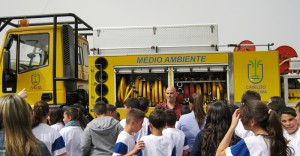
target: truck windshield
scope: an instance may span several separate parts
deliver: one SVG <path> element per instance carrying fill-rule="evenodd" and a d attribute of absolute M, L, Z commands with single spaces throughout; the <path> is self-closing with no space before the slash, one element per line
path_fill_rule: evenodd
<path fill-rule="evenodd" d="M 24 35 L 20 35 L 19 37 L 20 41 L 19 60 L 19 72 L 25 72 L 31 70 L 37 69 L 48 65 L 49 61 L 48 62 L 49 50 L 49 34 L 28 34 Z"/>

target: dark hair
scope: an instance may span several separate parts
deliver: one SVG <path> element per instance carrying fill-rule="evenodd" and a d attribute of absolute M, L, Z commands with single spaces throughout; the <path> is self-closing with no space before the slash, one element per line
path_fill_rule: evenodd
<path fill-rule="evenodd" d="M 278 116 L 276 112 L 269 109 L 263 102 L 256 100 L 251 100 L 253 101 L 248 101 L 248 105 L 242 105 L 241 108 L 241 120 L 244 125 L 248 123 L 252 118 L 256 122 L 256 126 L 257 125 L 265 130 L 268 134 L 267 136 L 263 135 L 263 137 L 270 139 L 271 147 L 270 146 L 271 155 L 277 155 L 286 156 L 290 154 L 291 154 L 291 149 L 287 147 L 286 141 L 283 135 L 283 130 Z"/>
<path fill-rule="evenodd" d="M 133 108 L 140 109 L 140 103 L 138 99 L 136 98 L 127 98 L 129 99 L 125 100 L 124 105 L 125 105 L 129 108 Z"/>
<path fill-rule="evenodd" d="M 295 117 L 297 116 L 296 112 L 293 108 L 289 107 L 283 107 L 281 110 L 281 112 L 280 110 L 278 114 L 280 118 L 281 116 L 282 115 L 284 114 L 293 115 L 291 116 Z"/>
<path fill-rule="evenodd" d="M 106 114 L 108 110 L 107 109 L 107 104 L 103 103 L 96 103 L 94 106 L 93 112 L 94 112 L 98 115 Z"/>
<path fill-rule="evenodd" d="M 181 115 L 187 114 L 191 112 L 190 107 L 187 105 L 182 105 L 181 110 Z"/>
<path fill-rule="evenodd" d="M 206 116 L 203 106 L 203 98 L 200 94 L 196 93 L 193 94 L 193 95 L 189 97 L 189 102 L 193 104 L 193 109 L 195 116 L 196 119 L 199 127 L 200 130 L 203 124 L 204 124 L 205 116 Z"/>
<path fill-rule="evenodd" d="M 261 97 L 259 93 L 255 91 L 249 90 L 247 90 L 242 96 L 241 102 L 245 104 L 246 103 L 251 100 L 259 100 L 260 102 L 261 98 Z"/>
<path fill-rule="evenodd" d="M 158 105 L 153 109 L 156 110 L 160 110 L 165 111 L 167 109 L 162 106 L 158 106 Z"/>
<path fill-rule="evenodd" d="M 207 152 L 211 149 L 217 149 L 217 148 L 225 135 L 231 124 L 231 120 L 232 116 L 229 109 L 225 103 L 221 102 L 214 102 L 210 107 L 210 108 L 207 113 L 207 117 L 205 127 L 203 131 L 203 136 L 201 148 L 201 155 L 207 155 L 206 151 Z M 231 142 L 231 144 L 234 144 L 239 140 L 236 140 L 236 142 Z"/>
<path fill-rule="evenodd" d="M 273 96 L 269 99 L 272 101 L 276 101 L 281 103 L 285 105 L 286 105 L 283 99 L 284 98 L 282 98 L 279 96 Z"/>
<path fill-rule="evenodd" d="M 155 110 L 151 113 L 149 117 L 149 121 L 152 125 L 154 127 L 158 129 L 163 128 L 165 127 L 166 123 L 166 113 L 164 111 L 157 109 Z"/>
<path fill-rule="evenodd" d="M 107 112 L 115 112 L 116 111 L 116 107 L 114 105 L 110 104 L 106 104 Z"/>
<path fill-rule="evenodd" d="M 268 105 L 269 109 L 271 109 L 275 111 L 277 113 L 279 113 L 281 109 L 282 109 L 287 106 L 285 105 L 284 101 L 279 101 L 281 100 L 277 101 L 271 101 Z"/>
<path fill-rule="evenodd" d="M 149 106 L 149 100 L 147 98 L 143 97 L 139 97 L 138 100 L 140 104 L 140 110 L 145 112 Z"/>
<path fill-rule="evenodd" d="M 207 113 L 211 106 L 214 102 L 210 101 L 208 101 L 207 101 L 205 106 L 204 104 L 206 112 Z"/>
<path fill-rule="evenodd" d="M 49 106 L 47 102 L 43 101 L 39 101 L 35 103 L 33 109 L 33 117 L 32 128 L 36 127 L 37 126 L 42 122 L 43 118 L 47 118 L 47 116 L 49 112 Z"/>
<path fill-rule="evenodd" d="M 64 124 L 63 119 L 63 110 L 59 108 L 52 108 L 51 110 L 50 108 L 50 113 L 49 117 L 50 115 L 50 119 L 49 121 L 50 125 L 57 124 L 55 123 L 60 123 L 60 121 L 63 125 Z"/>
<path fill-rule="evenodd" d="M 169 126 L 174 126 L 176 123 L 176 119 L 177 119 L 175 111 L 171 109 L 169 109 L 165 111 L 166 115 L 166 125 Z"/>
<path fill-rule="evenodd" d="M 235 104 L 229 104 L 227 105 L 230 111 L 231 115 L 234 115 L 232 114 L 236 111 L 235 110 L 239 108 L 239 106 Z"/>
<path fill-rule="evenodd" d="M 67 115 L 71 117 L 71 121 L 79 121 L 81 127 L 83 130 L 86 126 L 86 122 L 83 119 L 85 118 L 83 114 L 80 109 L 81 108 L 70 107 L 68 108 L 63 112 Z"/>
<path fill-rule="evenodd" d="M 144 120 L 145 115 L 144 112 L 138 109 L 131 109 L 127 112 L 126 117 L 126 124 L 130 123 L 130 121 L 135 120 Z"/>

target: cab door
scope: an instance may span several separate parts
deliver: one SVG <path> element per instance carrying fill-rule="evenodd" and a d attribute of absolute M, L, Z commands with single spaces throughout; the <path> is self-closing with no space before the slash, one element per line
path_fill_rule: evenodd
<path fill-rule="evenodd" d="M 18 35 L 19 43 L 18 41 L 17 63 L 17 89 L 18 91 L 26 88 L 28 95 L 27 99 L 30 104 L 34 104 L 36 101 L 43 100 L 50 102 L 52 99 L 52 89 L 53 91 L 52 82 L 53 84 L 52 75 L 52 69 L 49 65 L 50 60 L 49 47 L 50 35 L 47 33 L 37 33 L 33 34 L 22 34 Z"/>

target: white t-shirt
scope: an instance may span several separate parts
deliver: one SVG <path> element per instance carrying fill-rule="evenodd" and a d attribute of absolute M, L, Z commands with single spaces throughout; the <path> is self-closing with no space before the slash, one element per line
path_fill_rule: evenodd
<path fill-rule="evenodd" d="M 135 144 L 135 140 L 133 135 L 128 134 L 126 131 L 122 131 L 118 136 L 116 143 L 114 147 L 113 156 L 124 155 L 134 149 Z"/>
<path fill-rule="evenodd" d="M 48 125 L 43 123 L 40 123 L 39 125 L 32 129 L 32 131 L 36 138 L 45 143 L 48 149 L 53 156 L 61 155 L 62 154 L 66 153 L 65 143 L 63 138 L 59 132 Z"/>
<path fill-rule="evenodd" d="M 133 135 L 135 139 L 136 142 L 138 142 L 142 136 L 145 136 L 151 134 L 149 127 L 149 119 L 145 117 L 143 122 L 142 127 L 137 133 L 133 133 Z M 120 124 L 121 124 L 124 129 L 126 124 L 126 119 L 122 119 L 120 122 Z"/>
<path fill-rule="evenodd" d="M 189 148 L 188 143 L 186 139 L 185 134 L 180 130 L 176 128 L 167 128 L 163 130 L 163 135 L 166 136 L 172 140 L 173 140 L 174 143 L 176 147 L 176 155 L 178 156 L 182 156 L 183 152 L 183 150 L 188 150 Z"/>
<path fill-rule="evenodd" d="M 269 156 L 271 155 L 270 148 L 270 141 L 262 136 L 260 135 L 256 135 L 258 136 L 250 136 L 240 140 L 238 143 L 232 146 L 225 149 L 226 156 L 243 156 L 247 155 L 254 156 Z"/>
<path fill-rule="evenodd" d="M 152 135 L 144 136 L 139 140 L 144 141 L 145 148 L 142 150 L 142 155 L 145 156 L 176 156 L 176 149 L 175 145 L 171 139 L 165 136 L 155 136 L 151 134 Z"/>
<path fill-rule="evenodd" d="M 288 140 L 290 140 L 290 143 L 289 141 L 288 146 L 293 148 L 292 152 L 293 151 L 294 151 L 293 154 L 293 156 L 300 156 L 300 127 L 298 127 L 297 131 L 293 134 L 288 134 L 288 133 L 284 128 L 283 133 L 284 137 Z"/>
<path fill-rule="evenodd" d="M 83 131 L 81 127 L 77 126 L 70 126 L 66 127 L 62 128 L 59 133 L 61 134 L 65 141 L 66 148 L 67 152 L 67 156 L 77 156 L 82 155 L 81 148 L 81 140 L 83 133 Z"/>
<path fill-rule="evenodd" d="M 242 139 L 250 136 L 254 136 L 254 133 L 252 131 L 246 130 L 245 130 L 243 125 L 241 121 L 241 120 L 240 118 L 237 126 L 235 129 L 235 134 L 241 138 L 242 138 Z"/>
<path fill-rule="evenodd" d="M 55 129 L 59 132 L 63 127 L 64 129 L 64 125 L 60 122 L 52 125 L 50 126 Z"/>

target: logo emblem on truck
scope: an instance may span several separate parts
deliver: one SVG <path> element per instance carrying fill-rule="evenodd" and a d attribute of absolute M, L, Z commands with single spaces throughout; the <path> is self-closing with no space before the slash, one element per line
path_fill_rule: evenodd
<path fill-rule="evenodd" d="M 37 73 L 33 73 L 31 76 L 31 81 L 32 85 L 36 86 L 37 85 L 40 83 L 40 75 Z"/>
<path fill-rule="evenodd" d="M 256 84 L 258 84 L 263 80 L 264 76 L 264 63 L 263 65 L 262 60 L 258 60 L 258 62 L 255 58 L 254 60 L 249 60 L 249 64 L 247 65 L 248 75 L 248 79 L 251 83 Z"/>

